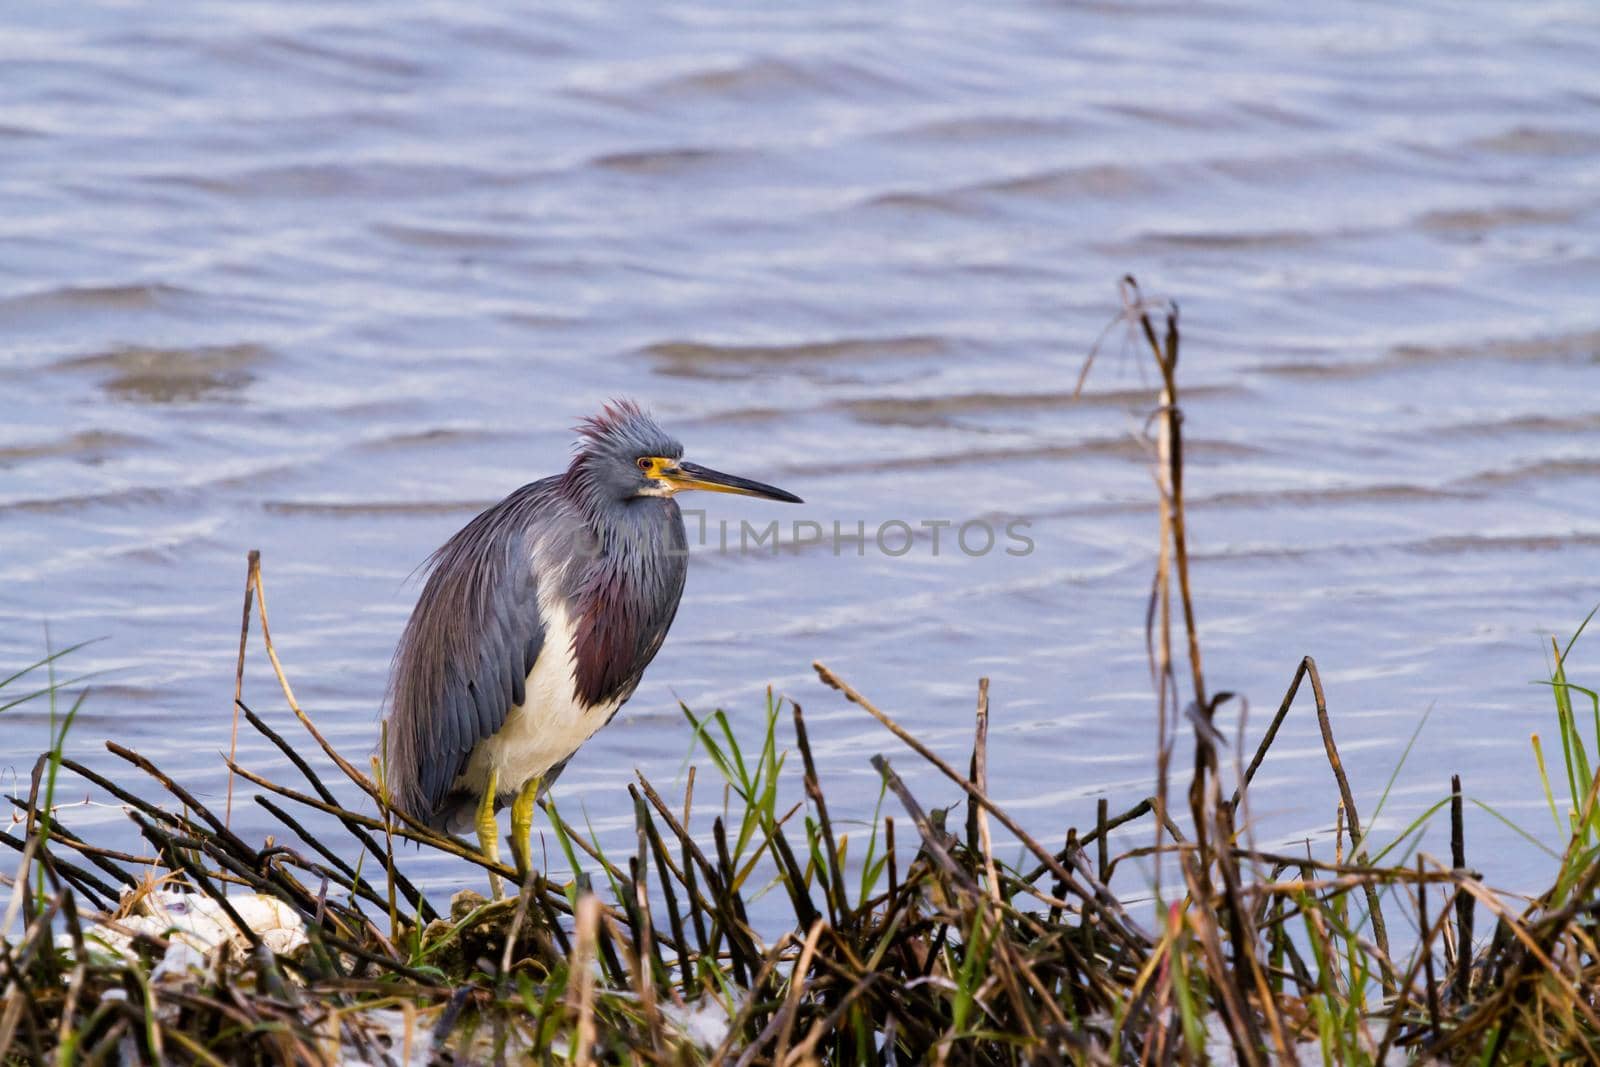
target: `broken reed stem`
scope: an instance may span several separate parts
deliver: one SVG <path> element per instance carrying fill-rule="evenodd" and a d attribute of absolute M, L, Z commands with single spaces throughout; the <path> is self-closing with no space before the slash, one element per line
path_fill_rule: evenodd
<path fill-rule="evenodd" d="M 1421 895 L 1431 881 L 1444 881 L 1429 876 L 1443 872 L 1426 872 L 1424 858 L 1418 855 L 1415 869 L 1415 883 L 1419 891 L 1419 945 L 1406 973 L 1399 985 L 1399 994 L 1388 1010 L 1384 1032 L 1372 1061 L 1380 1064 L 1388 1062 L 1384 1056 L 1400 1037 L 1405 1020 L 1405 1014 L 1419 971 L 1426 970 L 1424 999 L 1431 999 L 1430 1018 L 1438 1015 L 1437 988 L 1433 972 L 1433 942 L 1443 934 L 1449 920 L 1449 912 L 1446 908 L 1429 924 L 1425 901 Z M 1438 1042 L 1439 1034 L 1435 1033 L 1432 1040 Z"/>
<path fill-rule="evenodd" d="M 987 795 L 987 740 L 989 720 L 989 678 L 981 677 L 978 684 L 973 765 L 973 783 L 981 794 Z M 1001 887 L 993 856 L 993 847 L 987 812 L 981 804 L 976 804 L 969 796 L 968 805 L 976 809 L 979 840 L 990 898 L 997 906 L 1001 900 Z"/>
<path fill-rule="evenodd" d="M 1092 363 L 1108 332 L 1120 321 L 1144 337 L 1162 379 L 1157 406 L 1152 418 L 1156 425 L 1154 475 L 1158 490 L 1159 546 L 1146 617 L 1146 646 L 1158 700 L 1157 775 L 1156 804 L 1163 817 L 1156 822 L 1154 846 L 1159 849 L 1167 822 L 1170 761 L 1179 703 L 1171 646 L 1172 580 L 1175 571 L 1183 616 L 1193 693 L 1193 707 L 1208 717 L 1215 710 L 1206 690 L 1189 570 L 1183 476 L 1182 416 L 1176 375 L 1180 343 L 1178 306 L 1170 301 L 1159 304 L 1145 300 L 1136 279 L 1130 273 L 1118 281 L 1121 310 L 1093 344 L 1081 370 L 1074 396 L 1080 395 Z M 1164 311 L 1164 332 L 1158 337 L 1151 311 L 1158 306 Z M 1161 899 L 1161 870 L 1154 871 L 1156 899 Z"/>
<path fill-rule="evenodd" d="M 1281 1057 L 1291 1055 L 1255 956 L 1257 938 L 1243 900 L 1229 819 L 1232 809 L 1220 804 L 1218 748 L 1223 739 L 1213 724 L 1212 713 L 1194 709 L 1191 714 L 1195 730 L 1195 768 L 1190 790 L 1190 804 L 1195 826 L 1196 848 L 1185 852 L 1185 873 L 1191 899 L 1205 903 L 1206 921 L 1195 925 L 1225 1007 L 1224 1015 L 1238 1058 L 1244 1062 L 1255 1063 L 1262 1040 L 1254 1012 L 1245 1010 L 1253 994 L 1257 995 Z M 1217 917 L 1225 921 L 1233 953 L 1231 965 L 1226 962 L 1215 926 Z M 1222 882 L 1222 892 L 1217 894 L 1210 872 L 1213 863 Z"/>
<path fill-rule="evenodd" d="M 575 1064 L 584 1067 L 592 1061 L 596 1032 L 594 1015 L 595 1003 L 595 985 L 594 962 L 601 908 L 598 899 L 592 894 L 586 894 L 578 900 L 576 910 L 575 939 L 569 966 L 569 989 L 576 990 L 571 1002 L 571 1009 L 578 1019 L 574 1042 Z"/>
<path fill-rule="evenodd" d="M 1159 525 L 1158 554 L 1146 624 L 1146 647 L 1154 653 L 1152 669 L 1158 697 L 1157 780 L 1156 795 L 1159 809 L 1164 815 L 1170 812 L 1169 799 L 1170 768 L 1179 700 L 1174 670 L 1171 634 L 1171 576 L 1174 554 L 1174 524 L 1172 519 L 1175 497 L 1171 490 L 1171 478 L 1173 447 L 1172 421 L 1162 416 L 1176 405 L 1164 370 L 1156 417 L 1158 421 L 1154 475 L 1156 481 Z M 1133 314 L 1139 306 L 1136 284 L 1130 276 L 1123 281 L 1124 314 Z M 1154 895 L 1157 901 L 1162 899 L 1162 871 L 1158 865 L 1155 871 Z M 1154 827 L 1155 844 L 1159 849 L 1164 822 L 1158 818 Z M 1140 308 L 1137 312 L 1145 321 L 1146 333 L 1150 333 L 1147 319 Z M 1152 636 L 1151 621 L 1159 621 L 1159 629 Z M 1155 352 L 1158 366 L 1162 363 L 1161 352 Z"/>
<path fill-rule="evenodd" d="M 1165 332 L 1159 339 L 1151 315 L 1152 303 L 1145 300 L 1134 276 L 1126 274 L 1118 284 L 1122 303 L 1121 318 L 1137 325 L 1148 346 L 1161 376 L 1162 383 L 1156 415 L 1158 425 L 1156 470 L 1161 504 L 1161 528 L 1163 549 L 1170 547 L 1172 569 L 1176 571 L 1184 619 L 1193 688 L 1193 703 L 1201 709 L 1209 707 L 1203 675 L 1196 619 L 1190 587 L 1183 493 L 1182 411 L 1179 404 L 1176 374 L 1179 352 L 1178 305 L 1169 301 L 1163 303 Z M 1158 566 L 1158 585 L 1163 591 L 1163 603 L 1170 603 L 1167 568 Z M 1170 639 L 1165 618 L 1163 622 L 1163 662 L 1170 665 Z"/>
<path fill-rule="evenodd" d="M 1301 683 L 1308 672 L 1315 670 L 1314 661 L 1308 656 L 1302 658 L 1276 713 L 1270 723 L 1230 800 L 1230 807 L 1237 811 L 1249 786 L 1275 740 L 1279 730 L 1293 703 Z"/>
<path fill-rule="evenodd" d="M 1305 656 L 1301 666 L 1310 681 L 1316 708 L 1319 728 L 1328 762 L 1336 780 L 1349 830 L 1353 862 L 1364 863 L 1367 855 L 1365 841 L 1353 795 L 1335 742 L 1319 672 L 1312 657 Z M 1392 996 L 1396 991 L 1396 977 L 1389 962 L 1391 955 L 1381 903 L 1375 888 L 1369 885 L 1363 888 L 1375 940 L 1381 953 L 1380 964 L 1385 992 Z"/>
<path fill-rule="evenodd" d="M 777 1065 L 788 1062 L 789 1048 L 799 997 L 812 964 L 825 924 L 819 917 L 809 928 L 798 960 L 791 974 L 782 1007 L 778 1016 L 782 1020 L 772 1062 Z"/>
<path fill-rule="evenodd" d="M 388 780 L 379 756 L 375 755 L 371 758 L 374 779 L 379 789 L 379 809 L 384 826 L 384 854 L 382 858 L 386 875 L 387 909 L 390 923 L 389 928 L 391 938 L 399 937 L 400 925 L 397 901 L 396 866 L 394 861 L 393 838 L 393 818 L 389 813 L 391 808 L 387 786 Z M 387 722 L 380 727 L 380 752 L 386 751 Z"/>
<path fill-rule="evenodd" d="M 1109 801 L 1107 797 L 1101 795 L 1097 798 L 1096 813 L 1096 828 L 1094 834 L 1097 851 L 1096 856 L 1097 860 L 1096 867 L 1098 880 L 1104 885 L 1109 879 L 1109 851 L 1107 838 L 1109 829 L 1108 815 Z"/>
<path fill-rule="evenodd" d="M 801 753 L 804 770 L 804 784 L 807 796 L 817 811 L 819 829 L 828 859 L 830 883 L 824 895 L 830 900 L 830 911 L 835 927 L 849 915 L 850 906 L 843 880 L 843 870 L 825 796 L 821 787 L 804 721 L 801 705 L 792 701 L 797 746 Z"/>
<path fill-rule="evenodd" d="M 346 776 L 376 803 L 383 803 L 374 783 L 352 764 L 347 761 L 324 737 L 307 714 L 302 709 L 295 697 L 276 651 L 271 635 L 259 554 L 251 554 L 251 578 L 255 593 L 264 646 L 288 705 L 295 716 L 324 752 Z"/>
<path fill-rule="evenodd" d="M 1454 978 L 1455 992 L 1458 1002 L 1464 1003 L 1468 999 L 1471 979 L 1474 902 L 1471 894 L 1457 893 L 1456 898 L 1456 916 L 1457 920 L 1456 955 Z M 1463 801 L 1460 776 L 1456 773 L 1451 780 L 1451 844 L 1452 866 L 1455 871 L 1466 871 Z"/>
<path fill-rule="evenodd" d="M 880 773 L 891 792 L 895 794 L 910 815 L 923 840 L 923 849 L 939 868 L 946 872 L 958 887 L 975 895 L 979 888 L 963 868 L 953 859 L 941 837 L 941 833 L 934 828 L 924 810 L 882 754 L 871 757 L 872 766 Z"/>
<path fill-rule="evenodd" d="M 247 576 L 245 585 L 241 626 L 235 678 L 234 702 L 231 713 L 229 761 L 237 760 L 238 719 L 241 702 L 253 595 L 255 586 L 255 579 L 259 566 L 259 550 L 251 549 L 247 557 Z M 233 797 L 234 774 L 229 770 L 225 811 L 225 820 L 230 826 Z"/>
<path fill-rule="evenodd" d="M 1438 1042 L 1440 1035 L 1440 1013 L 1431 942 L 1426 933 L 1430 929 L 1427 913 L 1427 886 L 1421 883 L 1420 878 L 1417 887 L 1417 903 L 1419 928 L 1426 932 L 1419 950 L 1423 968 L 1430 1035 L 1433 1042 Z M 1417 860 L 1417 869 L 1419 876 L 1423 874 L 1424 860 L 1419 856 Z M 1395 1015 L 1400 1014 L 1397 1005 Z"/>

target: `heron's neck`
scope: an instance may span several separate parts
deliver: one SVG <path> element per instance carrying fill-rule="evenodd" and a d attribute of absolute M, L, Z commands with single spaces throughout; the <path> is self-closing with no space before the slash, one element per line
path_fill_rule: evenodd
<path fill-rule="evenodd" d="M 626 699 L 659 648 L 678 606 L 686 574 L 687 555 L 681 511 L 669 498 L 640 497 L 623 506 L 612 508 L 590 526 L 599 542 L 599 557 L 589 566 L 575 600 L 575 691 L 584 704 L 594 705 Z"/>
<path fill-rule="evenodd" d="M 686 536 L 681 511 L 676 501 L 667 497 L 639 496 L 605 512 L 595 524 L 595 530 L 603 547 L 603 555 L 616 561 L 619 566 L 645 570 L 665 558 L 681 561 L 686 553 Z"/>

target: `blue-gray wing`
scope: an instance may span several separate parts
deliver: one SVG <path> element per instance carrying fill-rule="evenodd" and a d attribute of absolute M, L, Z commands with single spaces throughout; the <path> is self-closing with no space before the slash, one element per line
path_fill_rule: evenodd
<path fill-rule="evenodd" d="M 519 489 L 472 520 L 433 555 L 427 580 L 396 652 L 391 681 L 386 744 L 386 779 L 392 802 L 415 819 L 442 827 L 452 786 L 465 771 L 474 748 L 501 728 L 511 707 L 524 703 L 526 678 L 542 648 L 544 636 L 538 608 L 538 579 L 533 557 L 534 531 L 542 507 L 550 505 L 552 478 Z"/>

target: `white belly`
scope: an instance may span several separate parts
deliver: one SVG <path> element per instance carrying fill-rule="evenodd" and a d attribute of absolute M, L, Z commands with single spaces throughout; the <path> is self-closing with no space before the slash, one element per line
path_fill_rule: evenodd
<path fill-rule="evenodd" d="M 478 793 L 486 786 L 491 769 L 497 774 L 497 793 L 502 797 L 515 793 L 526 782 L 544 774 L 569 757 L 610 719 L 622 701 L 586 708 L 579 703 L 575 691 L 575 661 L 572 648 L 573 631 L 565 607 L 554 599 L 543 602 L 545 629 L 543 646 L 526 680 L 524 703 L 512 707 L 500 729 L 477 747 L 459 784 Z"/>

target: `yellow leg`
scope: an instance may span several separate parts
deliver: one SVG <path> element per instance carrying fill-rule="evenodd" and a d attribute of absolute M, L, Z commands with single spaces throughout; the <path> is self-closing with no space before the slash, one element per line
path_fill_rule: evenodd
<path fill-rule="evenodd" d="M 525 882 L 531 867 L 531 827 L 535 805 L 543 776 L 535 776 L 523 785 L 512 805 L 511 824 L 511 844 L 515 865 L 521 879 Z"/>
<path fill-rule="evenodd" d="M 486 858 L 496 863 L 500 862 L 498 826 L 494 806 L 498 781 L 497 771 L 491 769 L 476 815 L 476 828 L 481 850 Z M 500 899 L 503 895 L 500 879 L 497 874 L 490 872 L 489 879 L 493 899 Z"/>

